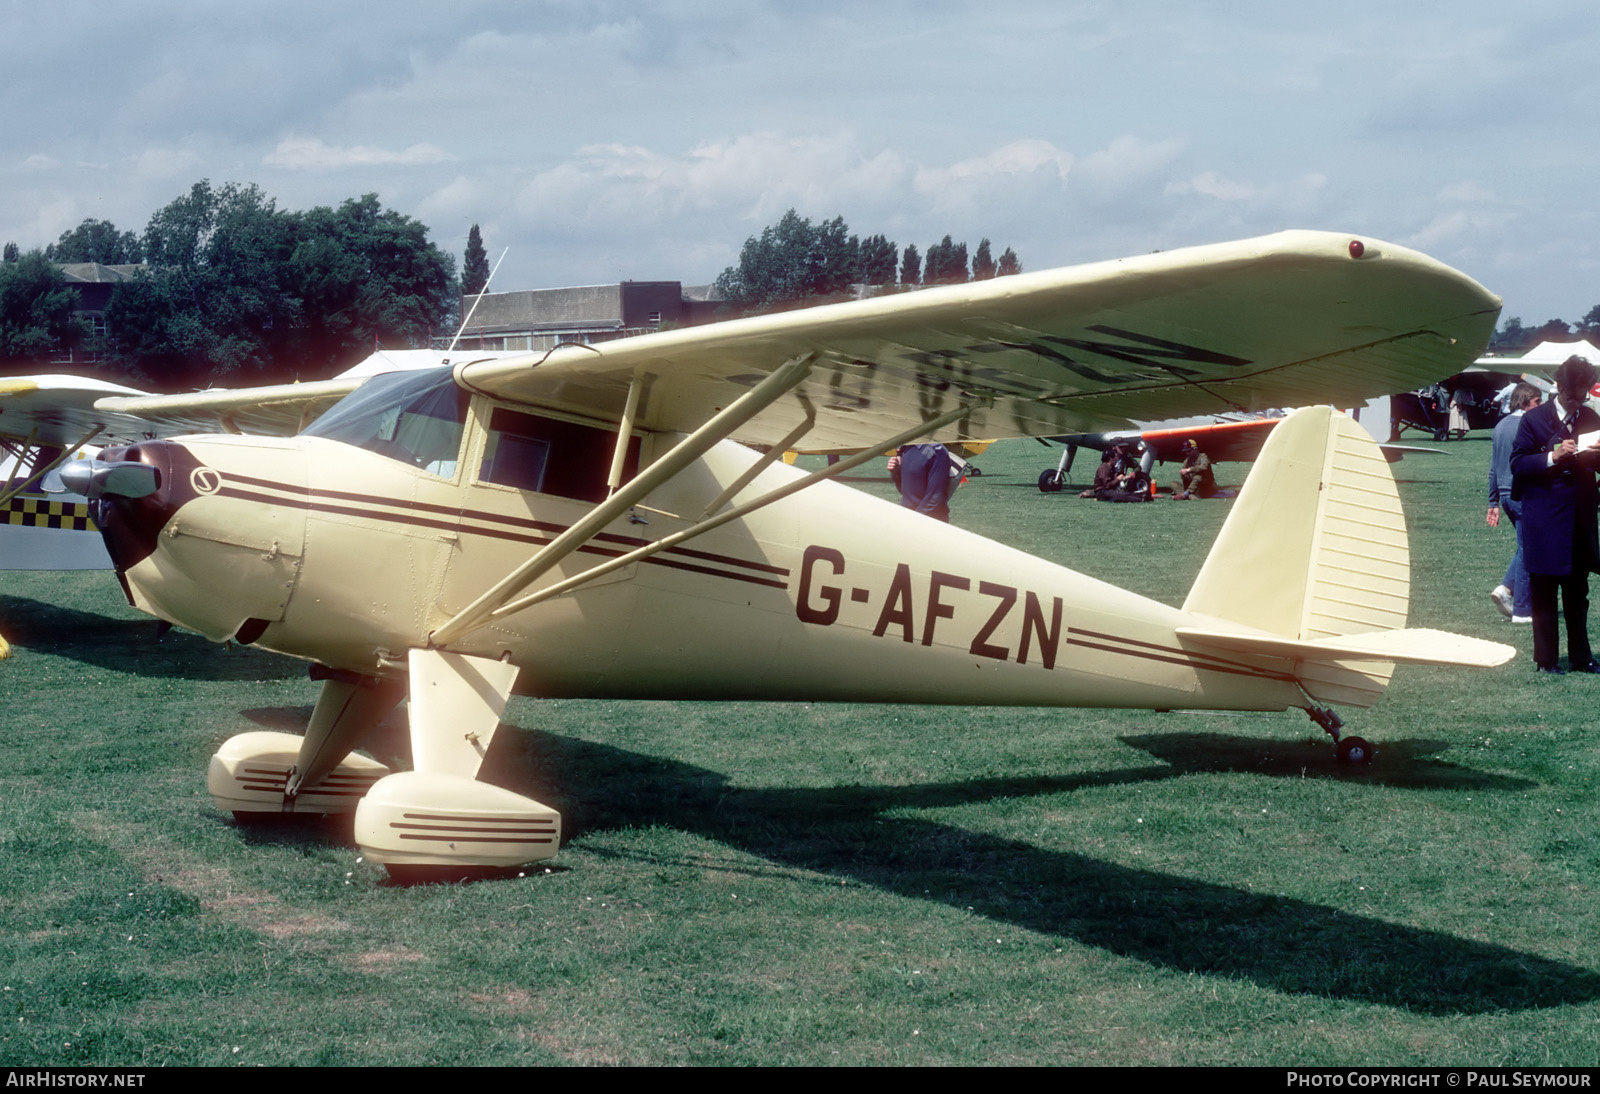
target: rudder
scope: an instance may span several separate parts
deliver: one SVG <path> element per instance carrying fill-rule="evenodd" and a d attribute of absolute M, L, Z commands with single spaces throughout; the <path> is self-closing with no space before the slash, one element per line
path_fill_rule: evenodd
<path fill-rule="evenodd" d="M 1295 412 L 1273 429 L 1183 606 L 1185 611 L 1299 641 L 1403 629 L 1409 608 L 1409 545 L 1393 474 L 1377 445 L 1355 421 L 1328 407 L 1308 407 Z M 1318 701 L 1368 707 L 1384 693 L 1393 670 L 1392 662 L 1307 659 L 1296 667 L 1301 684 Z"/>

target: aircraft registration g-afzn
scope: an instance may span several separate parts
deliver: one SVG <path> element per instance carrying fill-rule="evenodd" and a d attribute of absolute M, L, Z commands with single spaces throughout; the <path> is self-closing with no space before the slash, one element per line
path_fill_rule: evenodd
<path fill-rule="evenodd" d="M 1410 574 L 1406 530 L 1388 465 L 1362 429 L 1325 407 L 1301 410 L 1273 433 L 1181 609 L 1152 601 L 826 480 L 909 442 L 1058 435 L 1148 418 L 1321 402 L 1349 405 L 1458 371 L 1484 348 L 1501 301 L 1468 277 L 1409 249 L 1339 234 L 1297 232 L 783 313 L 508 359 L 460 360 L 447 367 L 277 388 L 99 399 L 92 410 L 112 437 L 135 421 L 148 437 L 65 466 L 62 479 L 88 498 L 128 598 L 139 609 L 217 640 L 252 644 L 308 660 L 323 687 L 305 736 L 249 731 L 226 742 L 212 760 L 208 787 L 219 807 L 241 814 L 354 812 L 358 846 L 394 872 L 518 866 L 555 855 L 561 835 L 557 811 L 475 777 L 509 696 L 704 698 L 1308 711 L 1352 762 L 1371 757 L 1326 705 L 1369 706 L 1384 693 L 1396 662 L 1488 666 L 1509 660 L 1510 646 L 1406 626 Z M 414 770 L 398 773 L 352 750 L 401 699 L 408 699 Z M 860 451 L 812 474 L 782 464 L 780 454 L 798 447 Z"/>

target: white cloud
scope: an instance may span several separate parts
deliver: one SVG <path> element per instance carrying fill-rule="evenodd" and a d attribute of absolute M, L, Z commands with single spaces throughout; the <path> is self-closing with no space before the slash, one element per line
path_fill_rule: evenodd
<path fill-rule="evenodd" d="M 50 156 L 40 153 L 36 153 L 29 156 L 23 161 L 22 166 L 25 170 L 36 171 L 52 170 L 61 166 L 60 161 Z"/>
<path fill-rule="evenodd" d="M 281 140 L 262 160 L 265 165 L 293 169 L 321 170 L 376 166 L 420 166 L 450 162 L 455 158 L 435 145 L 424 143 L 414 144 L 399 152 L 366 145 L 339 147 L 329 145 L 317 138 L 288 137 Z"/>
<path fill-rule="evenodd" d="M 1468 245 L 1493 235 L 1512 218 L 1510 214 L 1482 209 L 1458 209 L 1439 213 L 1421 229 L 1400 242 L 1425 252 Z"/>
<path fill-rule="evenodd" d="M 1213 171 L 1207 171 L 1186 180 L 1169 183 L 1166 188 L 1166 193 L 1179 195 L 1193 194 L 1215 198 L 1224 201 L 1242 201 L 1252 199 L 1260 195 L 1261 191 L 1253 185 L 1224 178 Z"/>
<path fill-rule="evenodd" d="M 894 151 L 864 152 L 851 134 L 792 137 L 761 131 L 732 138 L 701 142 L 678 156 L 620 142 L 581 147 L 574 158 L 532 176 L 518 191 L 516 202 L 521 214 L 542 222 L 652 224 L 687 213 L 715 210 L 719 216 L 757 225 L 774 220 L 791 206 L 813 217 L 859 217 L 865 206 L 877 206 L 908 189 L 914 168 Z"/>

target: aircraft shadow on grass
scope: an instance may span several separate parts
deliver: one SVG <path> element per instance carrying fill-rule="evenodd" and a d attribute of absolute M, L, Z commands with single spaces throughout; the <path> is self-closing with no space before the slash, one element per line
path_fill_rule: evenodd
<path fill-rule="evenodd" d="M 1269 990 L 1398 1007 L 1425 1014 L 1456 1015 L 1560 1006 L 1600 1000 L 1600 974 L 1572 964 L 1431 930 L 1387 922 L 1309 902 L 1106 862 L 924 819 L 889 815 L 896 811 L 1070 792 L 1094 787 L 1159 781 L 1199 772 L 1233 771 L 1281 777 L 1359 778 L 1412 789 L 1469 787 L 1511 791 L 1535 785 L 1525 780 L 1485 774 L 1428 758 L 1441 746 L 1425 741 L 1387 743 L 1372 771 L 1356 776 L 1334 763 L 1329 748 L 1211 735 L 1160 734 L 1123 738 L 1165 762 L 1158 765 L 1069 776 L 976 780 L 900 787 L 848 786 L 807 789 L 740 788 L 716 771 L 555 734 L 525 729 L 496 735 L 482 778 L 543 801 L 562 811 L 567 841 L 595 830 L 659 826 L 686 831 L 791 868 L 823 873 L 912 899 L 929 900 L 1175 971 L 1249 980 Z M 246 829 L 252 841 L 350 840 L 349 817 L 298 830 Z M 253 721 L 276 728 L 303 728 L 309 707 L 247 711 Z M 390 719 L 379 730 L 380 751 L 403 750 L 403 722 Z"/>
<path fill-rule="evenodd" d="M 1448 742 L 1423 740 L 1385 740 L 1376 743 L 1376 760 L 1368 767 L 1354 767 L 1336 762 L 1326 738 L 1288 742 L 1216 734 L 1170 733 L 1121 736 L 1119 740 L 1170 765 L 1176 774 L 1233 772 L 1274 776 L 1340 779 L 1408 789 L 1467 789 L 1513 791 L 1532 789 L 1539 784 L 1530 779 L 1477 771 L 1432 757 L 1449 747 Z"/>
<path fill-rule="evenodd" d="M 904 787 L 738 788 L 716 772 L 537 731 L 497 736 L 492 770 L 565 812 L 572 835 L 600 828 L 659 825 L 684 829 L 783 864 L 843 877 L 906 897 L 935 901 L 1181 972 L 1244 978 L 1276 991 L 1338 997 L 1439 1015 L 1564 1005 L 1600 999 L 1600 975 L 1580 967 L 1431 930 L 1390 923 L 1303 901 L 1099 861 L 923 819 L 891 816 L 890 811 L 1065 792 L 1096 786 L 1165 779 L 1188 773 L 1181 764 L 1056 778 L 1000 779 Z M 1472 773 L 1425 758 L 1431 745 L 1389 745 L 1395 785 L 1516 787 L 1528 783 Z M 1213 738 L 1198 748 L 1223 746 L 1230 770 L 1261 771 L 1243 758 L 1248 748 L 1261 755 L 1261 742 Z M 1267 762 L 1264 773 L 1298 777 L 1307 765 Z M 1318 767 L 1330 778 L 1338 771 L 1330 757 Z M 1147 739 L 1173 752 L 1167 734 Z"/>
<path fill-rule="evenodd" d="M 0 595 L 0 631 L 16 649 L 66 658 L 105 669 L 145 676 L 217 681 L 278 679 L 301 676 L 305 673 L 304 663 L 259 650 L 235 646 L 223 654 L 214 643 L 198 635 L 174 629 L 161 634 L 161 625 L 153 619 L 124 620 L 21 597 Z"/>

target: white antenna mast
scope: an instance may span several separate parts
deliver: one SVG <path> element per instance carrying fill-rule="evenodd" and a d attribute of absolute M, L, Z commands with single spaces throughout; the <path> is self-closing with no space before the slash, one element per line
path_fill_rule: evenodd
<path fill-rule="evenodd" d="M 475 298 L 471 308 L 463 319 L 462 323 L 446 352 L 453 352 L 477 307 L 504 258 L 509 251 L 509 247 L 506 247 L 492 269 L 489 276 Z"/>

